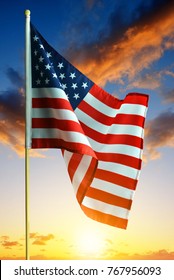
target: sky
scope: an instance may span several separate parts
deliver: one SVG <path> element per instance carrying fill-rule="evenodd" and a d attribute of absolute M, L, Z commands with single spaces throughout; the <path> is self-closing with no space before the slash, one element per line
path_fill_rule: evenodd
<path fill-rule="evenodd" d="M 174 177 L 174 31 L 174 1 L 164 0 L 137 0 L 133 1 L 123 0 L 72 0 L 36 1 L 32 0 L 20 1 L 8 0 L 1 2 L 0 33 L 1 38 L 0 51 L 0 179 L 0 259 L 25 259 L 25 177 L 24 144 L 25 81 L 24 68 L 25 46 L 25 9 L 31 9 L 31 21 L 50 44 L 76 67 L 94 82 L 111 94 L 122 99 L 130 92 L 138 92 L 148 94 L 150 99 L 145 128 L 145 138 L 142 170 L 132 206 L 127 229 L 125 230 L 98 223 L 86 217 L 77 203 L 61 154 L 59 150 L 30 150 L 30 259 L 174 259 L 174 221 L 173 217 L 174 209 L 174 189 L 173 185 Z"/>

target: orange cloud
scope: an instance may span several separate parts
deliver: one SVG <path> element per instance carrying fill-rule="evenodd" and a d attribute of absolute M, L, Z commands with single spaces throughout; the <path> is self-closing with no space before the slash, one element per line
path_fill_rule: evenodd
<path fill-rule="evenodd" d="M 12 247 L 19 247 L 24 246 L 17 241 L 9 241 L 3 240 L 5 241 L 1 242 L 1 245 L 6 249 L 12 249 Z"/>
<path fill-rule="evenodd" d="M 162 57 L 166 49 L 173 48 L 174 46 L 167 44 L 173 36 L 174 32 L 174 27 L 173 14 L 174 8 L 172 4 L 170 8 L 157 16 L 148 20 L 133 26 L 127 29 L 120 39 L 114 38 L 114 34 L 111 34 L 113 37 L 109 37 L 99 43 L 94 42 L 93 44 L 84 45 L 81 49 L 77 49 L 73 54 L 71 50 L 71 57 L 74 57 L 74 62 L 80 69 L 84 73 L 91 78 L 94 82 L 104 86 L 107 81 L 116 82 L 122 81 L 123 77 L 128 77 L 130 81 L 134 79 L 136 75 L 144 69 L 148 69 L 152 63 Z M 77 56 L 79 60 L 77 65 Z"/>
<path fill-rule="evenodd" d="M 24 133 L 24 129 L 23 124 L 20 124 L 16 121 L 13 122 L 9 120 L 2 120 L 4 121 L 0 121 L 0 140 L 1 144 L 9 146 L 10 148 L 16 152 L 19 156 L 23 156 L 24 154 Z"/>
<path fill-rule="evenodd" d="M 46 242 L 51 240 L 55 238 L 53 234 L 44 235 L 40 235 L 37 233 L 31 233 L 30 236 L 31 239 L 35 239 L 34 240 L 32 244 L 35 245 L 46 245 Z"/>
<path fill-rule="evenodd" d="M 112 251 L 112 255 L 111 259 L 116 260 L 114 259 L 121 260 L 174 260 L 174 253 L 172 250 L 171 252 L 164 249 L 162 250 L 161 250 L 153 252 L 147 252 L 143 254 L 139 254 L 137 253 L 130 255 L 125 253 L 113 252 Z"/>

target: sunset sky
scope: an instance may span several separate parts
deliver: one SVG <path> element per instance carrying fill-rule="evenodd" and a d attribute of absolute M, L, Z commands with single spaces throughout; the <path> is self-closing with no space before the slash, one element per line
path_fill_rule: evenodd
<path fill-rule="evenodd" d="M 137 0 L 133 1 L 123 0 L 54 0 L 50 1 L 32 0 L 18 1 L 7 0 L 1 3 L 0 32 L 1 39 L 0 48 L 0 194 L 0 259 L 25 259 L 25 241 L 24 160 L 24 95 L 25 17 L 24 13 L 25 9 L 31 9 L 31 21 L 48 42 L 60 53 L 93 81 L 111 94 L 122 100 L 128 92 L 137 92 L 149 94 L 150 98 L 145 129 L 145 140 L 142 170 L 132 206 L 127 229 L 123 230 L 99 223 L 86 217 L 77 203 L 63 159 L 59 150 L 30 150 L 30 253 L 31 259 L 174 259 L 174 119 L 174 1 L 164 0 Z"/>

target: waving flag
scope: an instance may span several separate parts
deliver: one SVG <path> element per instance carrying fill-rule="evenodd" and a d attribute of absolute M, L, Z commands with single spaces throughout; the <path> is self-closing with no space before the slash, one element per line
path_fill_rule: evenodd
<path fill-rule="evenodd" d="M 32 75 L 31 144 L 30 148 L 61 148 L 62 152 L 73 187 L 78 201 L 82 209 L 86 215 L 93 219 L 103 223 L 122 228 L 126 228 L 133 197 L 139 177 L 141 167 L 143 146 L 144 125 L 148 101 L 148 96 L 143 94 L 135 93 L 131 93 L 126 96 L 124 100 L 120 100 L 109 94 L 95 84 L 71 64 L 50 46 L 32 24 L 31 26 L 31 65 Z"/>

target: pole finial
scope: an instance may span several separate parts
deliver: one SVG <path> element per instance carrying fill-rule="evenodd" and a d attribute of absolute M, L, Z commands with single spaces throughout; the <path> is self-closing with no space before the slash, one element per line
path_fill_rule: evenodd
<path fill-rule="evenodd" d="M 29 11 L 31 10 L 25 10 L 25 16 L 28 17 L 29 17 L 31 12 Z"/>

